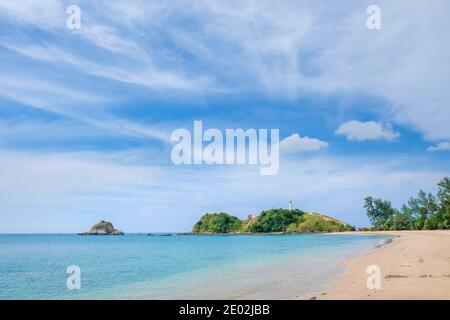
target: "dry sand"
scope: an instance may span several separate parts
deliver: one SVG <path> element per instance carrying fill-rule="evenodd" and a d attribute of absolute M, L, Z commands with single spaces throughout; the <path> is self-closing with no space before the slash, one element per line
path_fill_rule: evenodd
<path fill-rule="evenodd" d="M 450 299 L 450 230 L 446 231 L 404 231 L 382 232 L 355 232 L 350 234 L 371 234 L 390 235 L 394 236 L 392 242 L 373 250 L 366 254 L 347 260 L 347 272 L 331 286 L 327 292 L 318 293 L 315 297 L 321 299 Z M 367 289 L 367 280 L 370 275 L 366 273 L 369 265 L 377 265 L 381 271 L 381 289 Z"/>

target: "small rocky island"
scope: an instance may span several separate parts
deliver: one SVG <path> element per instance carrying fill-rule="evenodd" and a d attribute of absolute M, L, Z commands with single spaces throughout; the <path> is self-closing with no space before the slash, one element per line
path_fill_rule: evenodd
<path fill-rule="evenodd" d="M 107 221 L 103 220 L 93 226 L 90 231 L 82 233 L 79 233 L 79 235 L 121 235 L 125 234 L 122 231 L 115 229 L 112 223 Z"/>

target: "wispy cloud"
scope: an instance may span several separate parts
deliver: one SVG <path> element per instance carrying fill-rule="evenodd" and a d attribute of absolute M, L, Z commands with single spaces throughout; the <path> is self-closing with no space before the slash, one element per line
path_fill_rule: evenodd
<path fill-rule="evenodd" d="M 30 107 L 42 110 L 73 119 L 113 132 L 138 137 L 155 139 L 169 143 L 169 134 L 161 130 L 142 125 L 134 121 L 130 121 L 105 114 L 95 109 L 100 103 L 104 103 L 104 98 L 91 95 L 72 89 L 65 88 L 55 84 L 36 81 L 29 79 L 23 80 L 10 77 L 0 77 L 0 95 Z"/>
<path fill-rule="evenodd" d="M 0 76 L 0 95 L 18 102 L 37 108 L 40 108 L 52 112 L 64 114 L 69 112 L 69 110 L 81 109 L 86 104 L 94 105 L 105 102 L 105 98 L 94 94 L 72 88 L 30 77 L 24 78 L 20 78 L 16 76 L 4 74 Z"/>
<path fill-rule="evenodd" d="M 399 133 L 393 131 L 389 125 L 378 122 L 372 121 L 363 122 L 356 120 L 352 120 L 341 124 L 335 132 L 336 135 L 344 135 L 349 140 L 355 140 L 359 141 L 370 140 L 387 140 L 391 141 L 399 137 Z"/>
<path fill-rule="evenodd" d="M 65 14 L 65 7 L 63 1 L 57 0 L 44 0 L 40 1 L 28 0 L 17 1 L 13 0 L 4 0 L 0 2 L 0 14 L 18 24 L 28 24 L 40 28 L 51 30 L 59 27 L 60 28 L 65 25 L 66 18 Z"/>
<path fill-rule="evenodd" d="M 316 151 L 323 149 L 326 149 L 329 145 L 329 143 L 315 138 L 311 138 L 307 136 L 303 137 L 296 133 L 288 137 L 287 137 L 280 142 L 280 151 L 287 153 L 296 153 Z"/>
<path fill-rule="evenodd" d="M 144 86 L 153 90 L 174 90 L 182 90 L 196 94 L 224 92 L 244 93 L 255 91 L 278 97 L 299 97 L 305 92 L 329 93 L 342 92 L 347 93 L 360 92 L 385 99 L 387 103 L 383 109 L 390 121 L 402 124 L 422 133 L 425 139 L 433 140 L 449 139 L 447 125 L 450 121 L 449 103 L 450 97 L 445 85 L 450 79 L 449 51 L 445 12 L 450 7 L 446 0 L 437 0 L 432 7 L 421 1 L 381 1 L 377 4 L 383 8 L 383 20 L 390 25 L 378 31 L 369 31 L 365 25 L 367 16 L 365 7 L 348 1 L 343 4 L 315 3 L 287 0 L 274 3 L 262 1 L 190 1 L 184 0 L 165 2 L 121 1 L 79 2 L 84 16 L 80 32 L 70 33 L 65 28 L 65 9 L 62 1 L 48 0 L 42 2 L 9 0 L 1 2 L 0 11 L 6 19 L 20 25 L 44 26 L 63 38 L 70 37 L 70 42 L 63 41 L 57 46 L 52 42 L 54 52 L 70 52 L 69 46 L 77 41 L 77 54 L 60 58 L 63 62 L 76 65 L 85 72 L 117 81 Z"/>
<path fill-rule="evenodd" d="M 43 45 L 21 46 L 10 44 L 4 44 L 3 46 L 8 49 L 19 53 L 32 59 L 55 63 L 69 64 L 76 67 L 84 73 L 109 79 L 121 82 L 145 86 L 154 89 L 175 89 L 189 91 L 204 90 L 213 85 L 207 77 L 200 77 L 189 79 L 180 74 L 177 74 L 170 71 L 159 70 L 148 64 L 137 64 L 133 67 L 118 67 L 109 65 L 102 62 L 96 62 L 84 59 L 83 57 L 75 55 L 53 45 L 41 46 Z"/>
<path fill-rule="evenodd" d="M 442 151 L 450 151 L 450 143 L 448 142 L 441 142 L 437 144 L 438 145 L 428 147 L 427 150 L 427 151 L 431 152 Z"/>

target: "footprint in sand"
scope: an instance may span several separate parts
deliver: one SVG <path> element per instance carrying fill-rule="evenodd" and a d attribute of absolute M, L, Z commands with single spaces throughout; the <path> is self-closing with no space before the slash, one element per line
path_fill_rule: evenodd
<path fill-rule="evenodd" d="M 385 279 L 402 278 L 408 278 L 408 276 L 400 275 L 387 275 L 386 274 Z"/>

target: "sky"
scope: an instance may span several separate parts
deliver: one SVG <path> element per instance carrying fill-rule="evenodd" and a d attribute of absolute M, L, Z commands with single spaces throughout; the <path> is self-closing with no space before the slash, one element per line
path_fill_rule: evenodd
<path fill-rule="evenodd" d="M 286 207 L 291 199 L 295 208 L 327 214 L 357 226 L 369 225 L 362 204 L 367 195 L 391 200 L 398 207 L 421 189 L 435 193 L 437 181 L 450 174 L 450 45 L 449 1 L 443 0 L 428 2 L 423 0 L 327 1 L 200 1 L 172 0 L 168 1 L 118 0 L 112 1 L 0 0 L 0 232 L 82 232 L 100 220 L 108 220 L 125 232 L 187 232 L 205 212 L 226 212 L 244 218 L 270 208 Z M 192 129 L 195 120 L 201 120 L 205 128 L 280 129 L 280 165 L 278 175 L 261 176 L 258 167 L 250 165 L 174 165 L 171 160 L 171 133 L 178 128 Z M 380 8 L 381 30 L 367 29 L 367 7 L 373 3 Z M 77 5 L 81 11 L 80 29 L 67 27 L 68 5 Z"/>

